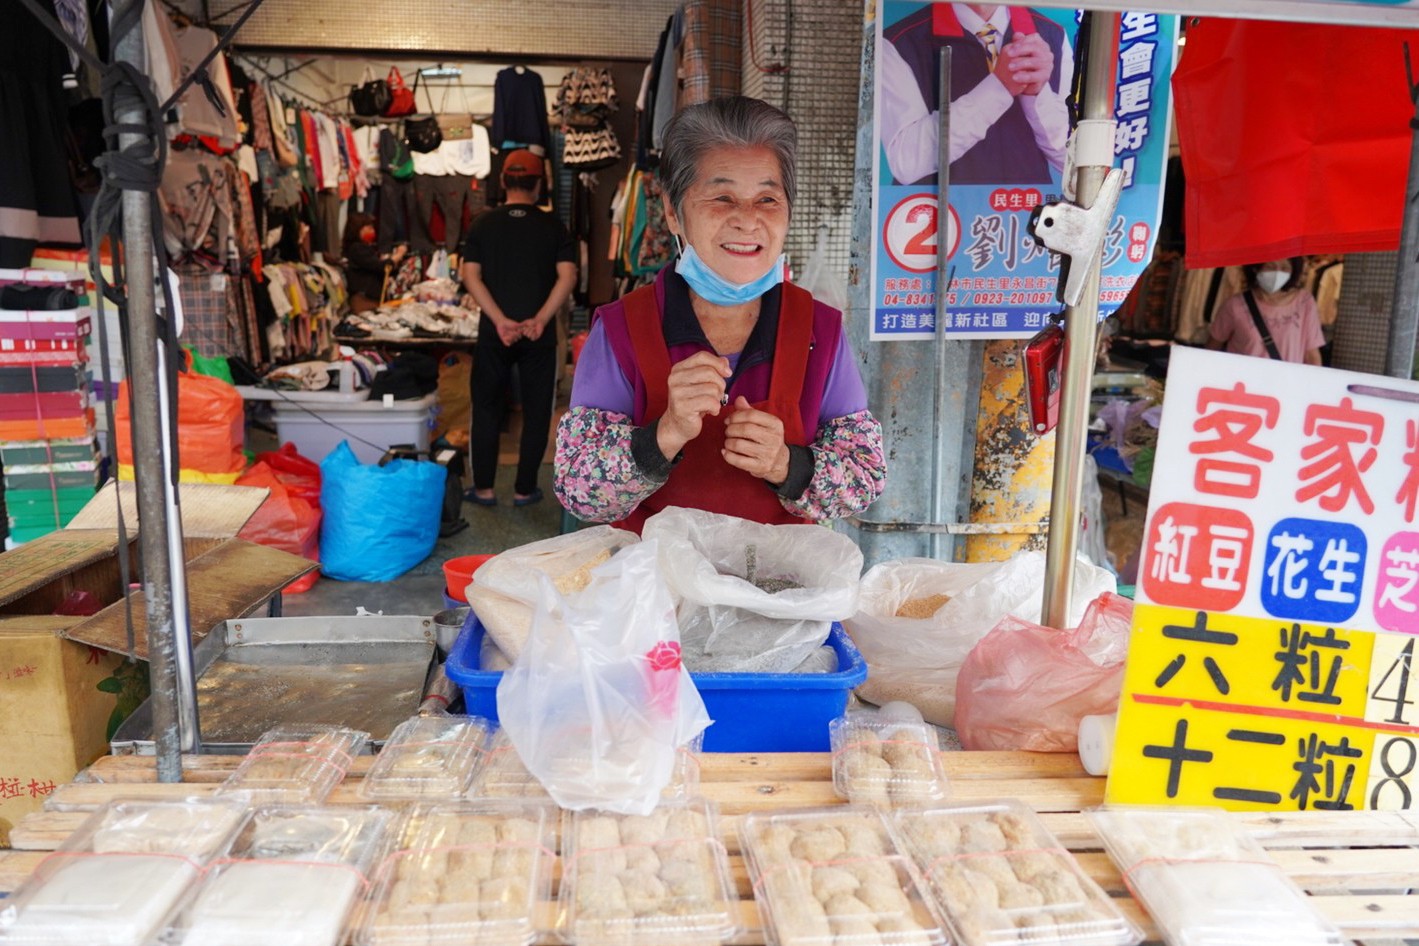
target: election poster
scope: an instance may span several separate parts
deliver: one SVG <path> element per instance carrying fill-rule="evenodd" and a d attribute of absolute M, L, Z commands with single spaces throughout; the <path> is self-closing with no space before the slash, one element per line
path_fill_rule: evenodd
<path fill-rule="evenodd" d="M 937 253 L 947 254 L 946 333 L 959 339 L 1022 338 L 1035 334 L 1061 306 L 1055 300 L 1061 260 L 1035 242 L 1027 227 L 1033 209 L 1062 199 L 1066 143 L 1074 122 L 1070 102 L 1081 16 L 1077 11 L 990 5 L 885 1 L 878 7 L 876 60 L 872 340 L 927 339 L 935 334 Z M 1169 85 L 1176 43 L 1177 18 L 1149 13 L 1123 13 L 1120 18 L 1116 103 L 1115 165 L 1125 173 L 1125 185 L 1103 249 L 1100 318 L 1117 309 L 1151 258 L 1159 221 L 1169 137 Z M 950 121 L 950 205 L 943 214 L 937 206 L 941 49 L 951 49 Z"/>
<path fill-rule="evenodd" d="M 1267 811 L 1419 808 L 1419 664 L 1414 660 L 1419 616 L 1419 382 L 1177 347 L 1171 357 L 1122 695 L 1106 794 L 1108 802 L 1204 805 Z"/>

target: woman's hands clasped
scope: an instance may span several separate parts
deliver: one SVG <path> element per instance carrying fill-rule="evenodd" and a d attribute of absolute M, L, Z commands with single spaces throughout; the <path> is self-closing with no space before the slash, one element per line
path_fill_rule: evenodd
<path fill-rule="evenodd" d="M 727 359 L 702 350 L 672 367 L 668 380 L 668 405 L 657 426 L 657 441 L 666 459 L 673 459 L 687 443 L 700 435 L 705 415 L 718 415 L 725 406 L 726 381 L 732 375 Z M 741 395 L 735 401 L 725 424 L 725 444 L 722 455 L 727 463 L 772 483 L 782 483 L 788 474 L 789 452 L 785 442 L 782 421 L 772 414 L 754 408 Z"/>

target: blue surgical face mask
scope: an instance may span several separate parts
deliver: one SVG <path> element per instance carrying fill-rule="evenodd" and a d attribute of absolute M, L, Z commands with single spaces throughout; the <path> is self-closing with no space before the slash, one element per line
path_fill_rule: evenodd
<path fill-rule="evenodd" d="M 756 299 L 783 281 L 785 258 L 782 254 L 770 269 L 762 277 L 747 283 L 737 283 L 726 279 L 711 269 L 698 255 L 691 244 L 683 243 L 675 268 L 698 296 L 715 305 L 728 306 L 743 304 Z"/>

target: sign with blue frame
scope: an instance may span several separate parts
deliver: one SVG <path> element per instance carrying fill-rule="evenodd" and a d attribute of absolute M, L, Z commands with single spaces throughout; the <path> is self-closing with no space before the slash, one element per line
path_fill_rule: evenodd
<path fill-rule="evenodd" d="M 1061 200 L 1066 143 L 1072 124 L 1069 101 L 1081 14 L 1075 11 L 989 5 L 884 1 L 878 8 L 876 59 L 873 290 L 872 340 L 930 339 L 935 334 L 937 253 L 945 248 L 950 276 L 945 332 L 958 339 L 1029 338 L 1061 308 L 1055 299 L 1061 259 L 1035 243 L 1027 228 L 1033 208 Z M 1125 185 L 1104 248 L 1099 317 L 1117 310 L 1151 258 L 1160 216 L 1169 137 L 1169 98 L 1177 29 L 1177 18 L 1148 12 L 1121 14 L 1117 68 L 1115 164 L 1125 172 Z M 950 205 L 943 216 L 937 205 L 940 49 L 951 48 L 950 135 Z"/>

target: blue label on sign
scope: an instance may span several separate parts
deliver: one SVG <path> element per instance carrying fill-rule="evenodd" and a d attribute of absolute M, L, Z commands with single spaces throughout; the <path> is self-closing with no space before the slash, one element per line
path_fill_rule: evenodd
<path fill-rule="evenodd" d="M 1273 527 L 1267 539 L 1260 597 L 1264 607 L 1271 616 L 1322 624 L 1340 623 L 1350 619 L 1358 610 L 1366 564 L 1367 545 L 1364 532 L 1353 525 L 1300 518 L 1286 518 Z"/>

